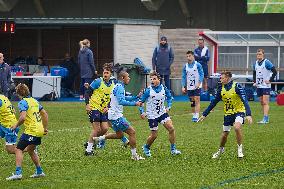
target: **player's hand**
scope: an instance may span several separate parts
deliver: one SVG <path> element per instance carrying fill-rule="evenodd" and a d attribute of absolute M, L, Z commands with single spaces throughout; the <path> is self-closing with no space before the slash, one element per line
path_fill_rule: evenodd
<path fill-rule="evenodd" d="M 91 108 L 89 104 L 87 104 L 86 107 L 86 112 L 89 114 L 91 110 Z"/>
<path fill-rule="evenodd" d="M 186 94 L 186 90 L 185 87 L 182 87 L 182 93 Z"/>
<path fill-rule="evenodd" d="M 272 83 L 268 80 L 265 80 L 264 82 L 265 84 L 269 84 Z"/>
<path fill-rule="evenodd" d="M 201 115 L 203 116 L 200 116 L 197 122 L 202 122 L 205 118 L 205 116 Z"/>
<path fill-rule="evenodd" d="M 201 85 L 201 83 L 199 82 L 197 82 L 196 88 L 199 89 Z"/>
<path fill-rule="evenodd" d="M 17 125 L 14 125 L 10 127 L 11 130 L 15 130 L 17 127 Z"/>
<path fill-rule="evenodd" d="M 248 124 L 252 124 L 253 121 L 251 116 L 246 116 L 245 120 L 246 119 L 248 123 Z"/>
<path fill-rule="evenodd" d="M 258 85 L 255 83 L 253 83 L 253 86 L 256 87 Z"/>
<path fill-rule="evenodd" d="M 140 115 L 141 119 L 145 119 L 146 117 L 146 113 L 145 112 L 141 114 Z"/>
<path fill-rule="evenodd" d="M 140 101 L 137 101 L 135 105 L 138 106 L 142 106 L 144 104 Z"/>
<path fill-rule="evenodd" d="M 90 84 L 88 83 L 84 83 L 84 86 L 87 90 L 90 86 Z"/>
<path fill-rule="evenodd" d="M 48 134 L 48 130 L 46 129 L 44 129 L 44 135 L 47 135 Z"/>
<path fill-rule="evenodd" d="M 108 111 L 108 107 L 106 107 L 103 109 L 103 113 L 107 113 Z"/>

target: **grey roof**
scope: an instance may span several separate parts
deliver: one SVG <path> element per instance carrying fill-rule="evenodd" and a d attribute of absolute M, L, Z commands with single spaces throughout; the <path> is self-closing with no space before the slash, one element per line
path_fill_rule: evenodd
<path fill-rule="evenodd" d="M 160 26 L 161 24 L 161 20 L 140 19 L 119 18 L 0 18 L 2 20 L 8 20 L 15 21 L 16 24 L 35 24 L 33 25 L 42 24 L 62 25 L 75 24 L 115 24 L 136 25 L 153 25 Z"/>

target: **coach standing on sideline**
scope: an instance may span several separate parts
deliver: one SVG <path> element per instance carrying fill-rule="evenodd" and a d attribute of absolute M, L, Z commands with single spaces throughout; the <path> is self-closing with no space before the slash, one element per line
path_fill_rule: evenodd
<path fill-rule="evenodd" d="M 84 83 L 92 84 L 91 83 L 96 73 L 96 70 L 94 62 L 94 57 L 93 53 L 90 49 L 90 42 L 88 39 L 84 39 L 84 40 L 79 42 L 80 48 L 78 56 L 78 63 L 80 66 L 81 73 L 80 90 L 80 100 L 84 100 L 84 96 L 85 90 Z"/>
<path fill-rule="evenodd" d="M 161 77 L 161 84 L 164 79 L 165 85 L 169 90 L 171 90 L 170 83 L 170 76 L 171 72 L 170 68 L 174 60 L 174 53 L 171 47 L 167 42 L 167 38 L 164 36 L 163 35 L 160 39 L 160 43 L 154 50 L 152 58 L 152 67 L 154 71 L 158 72 Z"/>
<path fill-rule="evenodd" d="M 206 91 L 208 90 L 208 75 L 209 77 L 208 68 L 208 62 L 210 58 L 209 53 L 208 47 L 206 46 L 204 46 L 204 39 L 201 37 L 199 37 L 198 40 L 198 47 L 194 50 L 194 54 L 195 60 L 199 62 L 202 66 L 204 74 L 203 86 L 203 90 Z"/>
<path fill-rule="evenodd" d="M 7 97 L 8 97 L 9 86 L 11 81 L 11 72 L 10 68 L 8 64 L 4 62 L 4 57 L 3 53 L 0 53 L 0 89 L 1 93 Z"/>

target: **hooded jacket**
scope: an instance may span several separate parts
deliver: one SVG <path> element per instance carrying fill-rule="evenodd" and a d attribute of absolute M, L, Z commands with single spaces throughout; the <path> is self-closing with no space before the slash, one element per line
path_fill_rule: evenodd
<path fill-rule="evenodd" d="M 93 78 L 94 75 L 96 70 L 94 62 L 94 57 L 93 53 L 89 48 L 85 47 L 81 49 L 80 50 L 78 56 L 78 62 L 80 66 L 81 74 L 81 78 Z"/>

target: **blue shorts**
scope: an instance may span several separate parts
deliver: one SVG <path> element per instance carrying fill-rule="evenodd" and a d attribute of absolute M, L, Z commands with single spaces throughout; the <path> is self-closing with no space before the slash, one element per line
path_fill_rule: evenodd
<path fill-rule="evenodd" d="M 149 123 L 150 130 L 158 130 L 158 125 L 159 123 L 164 124 L 166 123 L 166 121 L 170 120 L 170 115 L 169 117 L 168 113 L 164 113 L 164 114 L 157 118 L 153 119 L 148 119 L 148 123 Z"/>
<path fill-rule="evenodd" d="M 200 63 L 203 69 L 204 74 L 204 78 L 208 78 L 208 64 L 206 63 Z"/>
<path fill-rule="evenodd" d="M 89 114 L 89 119 L 91 123 L 96 122 L 106 122 L 108 121 L 107 117 L 107 113 L 103 113 L 98 110 L 91 110 L 91 112 Z"/>
<path fill-rule="evenodd" d="M 17 135 L 19 131 L 19 128 L 14 129 L 16 130 L 12 130 L 9 128 L 7 128 L 1 125 L 0 126 L 0 138 L 5 138 L 6 144 L 7 145 L 12 145 L 16 144 L 17 139 Z"/>
<path fill-rule="evenodd" d="M 112 127 L 115 132 L 119 131 L 123 131 L 124 132 L 129 128 L 130 124 L 126 119 L 127 118 L 121 117 L 116 120 L 110 120 L 110 121 L 112 125 Z"/>
<path fill-rule="evenodd" d="M 240 113 L 236 113 L 231 115 L 228 115 L 224 116 L 224 121 L 223 125 L 226 126 L 233 126 L 237 117 L 239 117 L 243 118 L 243 122 L 240 124 L 244 124 L 245 113 L 241 112 Z"/>
<path fill-rule="evenodd" d="M 201 90 L 199 87 L 198 89 L 192 90 L 188 90 L 187 93 L 189 97 L 200 96 L 201 94 Z"/>
<path fill-rule="evenodd" d="M 270 90 L 272 89 L 268 88 L 257 88 L 257 96 L 259 97 L 265 95 L 270 95 Z"/>
<path fill-rule="evenodd" d="M 32 145 L 40 145 L 41 143 L 41 137 L 37 137 L 23 133 L 21 136 L 19 141 L 17 145 L 17 149 L 19 149 L 23 151 L 27 146 Z"/>

